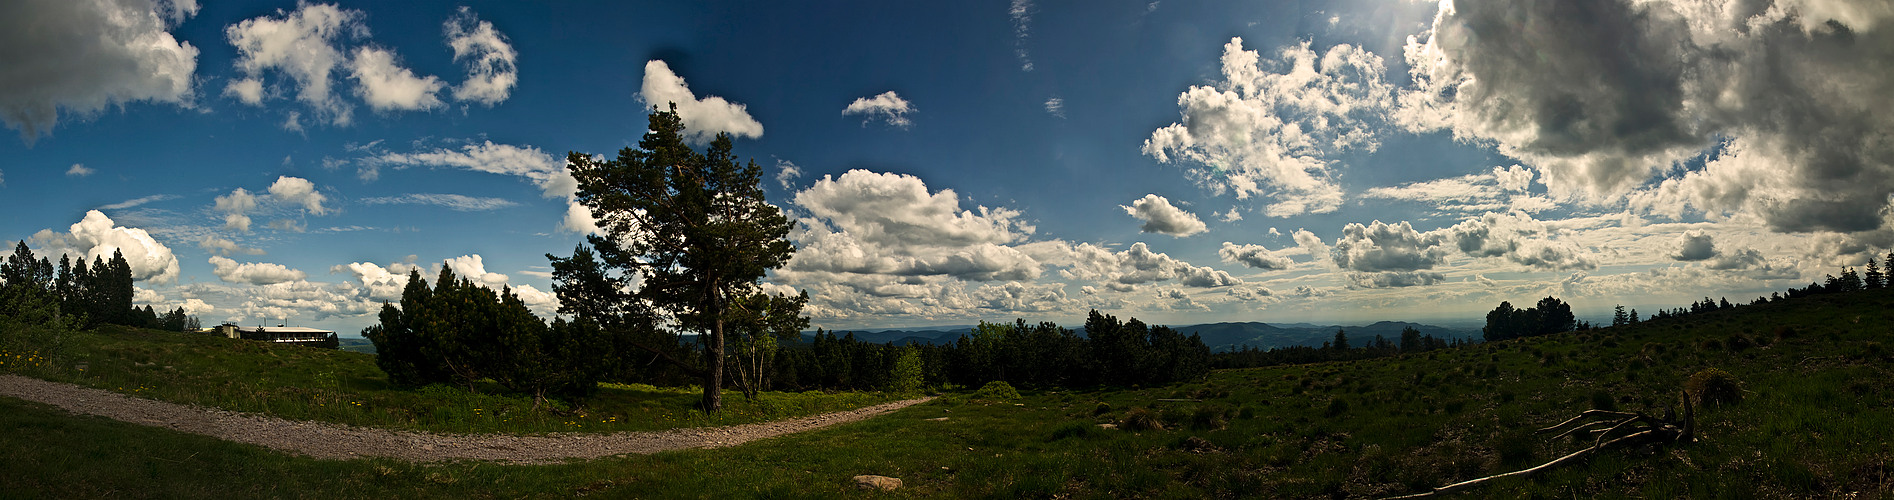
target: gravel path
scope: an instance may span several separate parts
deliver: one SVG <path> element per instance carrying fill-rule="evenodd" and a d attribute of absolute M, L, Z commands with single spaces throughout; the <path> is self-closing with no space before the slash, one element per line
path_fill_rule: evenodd
<path fill-rule="evenodd" d="M 556 433 L 537 436 L 486 434 L 444 434 L 357 427 L 328 423 L 290 420 L 144 399 L 92 388 L 13 375 L 0 375 L 0 395 L 53 405 L 75 413 L 96 415 L 136 424 L 160 427 L 324 459 L 349 459 L 365 457 L 388 457 L 412 461 L 479 460 L 519 463 L 556 463 L 571 459 L 587 459 L 624 454 L 647 454 L 678 449 L 727 447 L 756 440 L 865 419 L 933 399 L 927 398 L 892 402 L 858 409 L 787 420 L 711 428 L 689 428 L 650 432 L 624 432 L 608 434 Z"/>

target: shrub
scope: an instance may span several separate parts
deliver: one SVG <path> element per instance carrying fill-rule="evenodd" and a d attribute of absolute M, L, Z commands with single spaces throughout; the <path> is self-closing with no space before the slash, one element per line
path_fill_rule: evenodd
<path fill-rule="evenodd" d="M 1532 458 L 1536 442 L 1533 435 L 1529 433 L 1515 431 L 1502 434 L 1495 442 L 1495 449 L 1502 464 L 1508 466 L 1516 466 L 1530 462 Z"/>
<path fill-rule="evenodd" d="M 1717 368 L 1708 368 L 1691 375 L 1685 382 L 1686 392 L 1702 406 L 1720 406 L 1738 403 L 1742 398 L 1742 390 L 1738 380 L 1727 372 Z"/>
<path fill-rule="evenodd" d="M 1349 410 L 1349 405 L 1343 398 L 1336 398 L 1332 400 L 1324 411 L 1324 416 L 1328 418 L 1335 418 L 1344 414 Z"/>
<path fill-rule="evenodd" d="M 1592 392 L 1590 398 L 1593 409 L 1609 411 L 1615 411 L 1618 409 L 1612 397 L 1605 391 L 1601 389 Z"/>
<path fill-rule="evenodd" d="M 1779 340 L 1784 340 L 1796 337 L 1798 333 L 1793 327 L 1781 326 L 1774 329 L 1773 334 Z"/>
<path fill-rule="evenodd" d="M 1721 341 L 1714 339 L 1706 339 L 1700 343 L 1699 347 L 1705 351 L 1717 351 L 1723 348 Z"/>
<path fill-rule="evenodd" d="M 1021 397 L 1019 393 L 1008 383 L 1004 381 L 992 381 L 983 386 L 972 395 L 973 399 L 1002 401 L 1017 399 Z"/>
<path fill-rule="evenodd" d="M 1729 349 L 1734 352 L 1740 352 L 1754 346 L 1750 339 L 1740 334 L 1733 333 L 1725 341 Z"/>
<path fill-rule="evenodd" d="M 1220 430 L 1227 427 L 1230 410 L 1226 407 L 1215 405 L 1198 406 L 1189 417 L 1189 427 L 1194 430 Z"/>
<path fill-rule="evenodd" d="M 1094 415 L 1101 415 L 1112 411 L 1112 407 L 1109 403 L 1105 402 L 1099 402 L 1094 410 Z"/>
<path fill-rule="evenodd" d="M 1124 429 L 1138 432 L 1147 431 L 1160 431 L 1164 429 L 1158 415 L 1145 408 L 1134 408 L 1126 413 L 1119 425 Z"/>

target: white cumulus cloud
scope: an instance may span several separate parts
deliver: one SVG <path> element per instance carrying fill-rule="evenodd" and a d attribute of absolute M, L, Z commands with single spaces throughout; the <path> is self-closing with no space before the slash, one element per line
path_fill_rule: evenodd
<path fill-rule="evenodd" d="M 212 256 L 207 260 L 213 267 L 213 274 L 224 282 L 258 285 L 266 285 L 304 280 L 307 273 L 278 264 L 268 263 L 239 263 L 223 256 Z"/>
<path fill-rule="evenodd" d="M 97 210 L 90 210 L 80 222 L 71 225 L 68 232 L 58 233 L 46 228 L 34 234 L 29 240 L 30 246 L 42 249 L 42 253 L 48 256 L 67 255 L 90 262 L 96 260 L 110 260 L 115 252 L 122 253 L 132 270 L 134 279 L 155 283 L 174 282 L 179 275 L 179 264 L 171 249 L 153 238 L 145 229 L 117 226 L 113 220 Z"/>
<path fill-rule="evenodd" d="M 313 111 L 317 119 L 337 125 L 348 125 L 351 121 L 351 107 L 332 91 L 331 73 L 347 62 L 347 55 L 335 44 L 340 37 L 363 38 L 369 33 L 362 22 L 364 16 L 361 11 L 339 8 L 331 4 L 300 3 L 295 11 L 277 10 L 274 16 L 266 15 L 244 20 L 225 29 L 226 38 L 237 51 L 236 67 L 244 73 L 244 78 L 234 79 L 226 86 L 225 93 L 247 104 L 260 105 L 265 97 L 262 79 L 267 72 L 278 70 L 294 82 L 297 88 L 296 97 Z"/>
<path fill-rule="evenodd" d="M 1224 262 L 1231 262 L 1240 263 L 1248 267 L 1267 271 L 1288 269 L 1294 262 L 1284 254 L 1285 252 L 1272 251 L 1261 245 L 1239 245 L 1224 241 L 1218 253 Z M 1300 250 L 1291 250 L 1297 252 Z"/>
<path fill-rule="evenodd" d="M 1183 237 L 1205 232 L 1208 227 L 1195 215 L 1172 205 L 1167 198 L 1154 194 L 1148 194 L 1142 198 L 1136 200 L 1129 206 L 1119 206 L 1128 214 L 1145 222 L 1140 228 L 1141 232 L 1166 234 L 1176 237 Z"/>
<path fill-rule="evenodd" d="M 214 209 L 225 214 L 225 228 L 246 232 L 250 232 L 251 219 L 246 215 L 257 207 L 256 197 L 240 186 L 228 194 L 217 197 L 214 205 Z"/>
<path fill-rule="evenodd" d="M 279 176 L 278 180 L 269 187 L 268 191 L 273 198 L 282 202 L 301 205 L 304 210 L 313 215 L 325 215 L 328 211 L 322 204 L 327 198 L 318 191 L 312 182 L 302 178 L 283 176 Z"/>
<path fill-rule="evenodd" d="M 912 125 L 907 115 L 915 110 L 910 102 L 902 98 L 893 91 L 889 91 L 870 97 L 858 98 L 849 104 L 842 112 L 843 116 L 856 115 L 863 115 L 864 119 L 862 123 L 865 127 L 869 122 L 879 120 L 888 125 L 901 128 L 907 128 Z"/>
<path fill-rule="evenodd" d="M 496 30 L 491 22 L 479 20 L 469 7 L 462 6 L 455 16 L 444 23 L 443 31 L 454 54 L 454 59 L 467 67 L 467 79 L 454 89 L 453 95 L 456 100 L 477 102 L 489 106 L 505 101 L 517 83 L 516 52 L 505 36 Z"/>
<path fill-rule="evenodd" d="M 1333 179 L 1333 156 L 1346 151 L 1373 151 L 1380 145 L 1374 125 L 1392 104 L 1391 88 L 1380 75 L 1385 71 L 1382 59 L 1367 51 L 1344 43 L 1317 54 L 1307 43 L 1282 48 L 1267 65 L 1262 64 L 1259 52 L 1244 50 L 1240 37 L 1226 43 L 1222 61 L 1222 81 L 1209 86 L 1194 86 L 1177 97 L 1183 120 L 1156 130 L 1144 143 L 1141 151 L 1161 162 L 1185 164 L 1190 177 L 1217 193 L 1232 192 L 1241 200 L 1257 194 L 1274 200 L 1264 210 L 1268 215 L 1283 217 L 1306 213 L 1331 213 L 1340 207 L 1343 192 Z"/>
<path fill-rule="evenodd" d="M 356 94 L 364 99 L 372 109 L 379 111 L 400 111 L 427 110 L 441 107 L 442 103 L 437 94 L 446 86 L 436 76 L 416 76 L 413 71 L 398 64 L 392 51 L 374 47 L 358 47 L 347 64 L 350 74 L 357 82 Z"/>
<path fill-rule="evenodd" d="M 719 96 L 709 96 L 699 99 L 693 94 L 682 78 L 674 73 L 665 61 L 659 60 L 647 61 L 640 93 L 641 102 L 661 110 L 669 110 L 671 105 L 675 105 L 685 127 L 684 140 L 694 144 L 708 144 L 718 133 L 727 133 L 736 138 L 746 137 L 755 138 L 763 134 L 763 126 L 749 115 L 745 105 L 730 102 Z"/>

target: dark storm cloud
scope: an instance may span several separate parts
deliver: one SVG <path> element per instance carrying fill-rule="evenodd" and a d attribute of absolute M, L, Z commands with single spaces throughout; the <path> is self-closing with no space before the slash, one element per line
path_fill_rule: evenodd
<path fill-rule="evenodd" d="M 1502 152 L 1540 168 L 1553 190 L 1608 201 L 1629 195 L 1635 207 L 1676 216 L 1685 211 L 1755 213 L 1777 232 L 1861 231 L 1879 228 L 1894 182 L 1894 125 L 1887 95 L 1894 95 L 1894 37 L 1888 33 L 1894 14 L 1883 2 L 1630 2 L 1615 0 L 1566 0 L 1558 1 L 1461 1 L 1442 9 L 1431 32 L 1407 47 L 1416 90 L 1403 95 L 1400 121 L 1415 130 L 1451 129 L 1458 137 L 1492 143 Z M 1706 155 L 1702 169 L 1673 170 L 1654 189 L 1639 188 L 1655 174 L 1697 155 Z"/>

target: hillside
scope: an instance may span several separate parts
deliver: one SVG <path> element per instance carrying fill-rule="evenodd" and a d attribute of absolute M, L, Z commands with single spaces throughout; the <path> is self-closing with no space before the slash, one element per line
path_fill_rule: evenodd
<path fill-rule="evenodd" d="M 1357 342 L 1364 342 L 1378 335 L 1397 343 L 1404 328 L 1412 327 L 1441 340 L 1454 337 L 1476 339 L 1480 336 L 1478 330 L 1466 330 L 1408 322 L 1381 321 L 1365 326 L 1294 324 L 1274 324 L 1258 322 L 1232 322 L 1174 326 L 1176 330 L 1185 334 L 1198 334 L 1211 350 L 1218 352 L 1250 347 L 1265 350 L 1282 347 L 1299 346 L 1318 347 L 1332 340 L 1337 331 L 1344 331 Z M 853 333 L 858 339 L 875 343 L 889 343 L 946 344 L 956 342 L 961 336 L 971 334 L 973 326 L 945 326 L 919 329 L 901 329 L 854 331 L 843 330 L 837 334 Z M 1074 328 L 1075 333 L 1084 336 L 1084 327 Z M 805 332 L 804 339 L 812 338 L 813 332 Z"/>
<path fill-rule="evenodd" d="M 1894 325 L 1894 290 L 1824 295 L 1592 331 L 1549 335 L 1364 361 L 1219 371 L 1203 382 L 1157 387 L 1079 391 L 1024 391 L 1019 399 L 956 394 L 867 421 L 730 448 L 608 458 L 555 466 L 517 467 L 478 463 L 423 465 L 386 461 L 317 461 L 130 424 L 67 416 L 44 406 L 0 399 L 0 453 L 19 459 L 14 472 L 0 476 L 0 491 L 32 492 L 51 497 L 98 496 L 160 497 L 215 491 L 246 497 L 308 496 L 559 497 L 587 494 L 627 497 L 861 497 L 848 478 L 862 473 L 900 477 L 905 484 L 896 497 L 1153 497 L 1368 498 L 1411 493 L 1458 481 L 1531 467 L 1589 444 L 1534 433 L 1594 407 L 1661 415 L 1676 406 L 1684 379 L 1708 368 L 1724 369 L 1740 383 L 1740 401 L 1695 408 L 1696 443 L 1611 450 L 1529 480 L 1502 480 L 1467 496 L 1571 498 L 1882 497 L 1894 494 L 1894 447 L 1885 435 L 1894 424 L 1889 325 Z"/>

